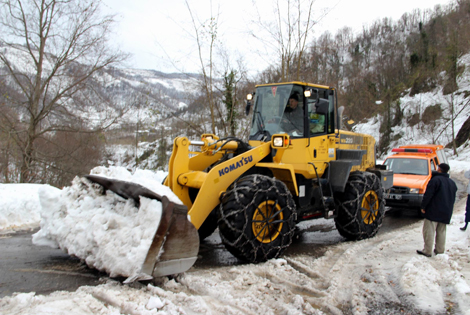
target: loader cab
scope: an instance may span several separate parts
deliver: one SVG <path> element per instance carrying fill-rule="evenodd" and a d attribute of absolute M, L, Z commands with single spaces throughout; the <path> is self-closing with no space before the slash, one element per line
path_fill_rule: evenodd
<path fill-rule="evenodd" d="M 335 128 L 334 124 L 335 102 L 335 96 L 334 89 L 329 87 L 298 82 L 261 85 L 256 86 L 256 90 L 253 100 L 248 104 L 254 103 L 252 126 L 249 138 L 251 140 L 264 141 L 269 141 L 274 134 L 287 133 L 292 138 L 308 138 L 323 135 L 334 132 Z"/>

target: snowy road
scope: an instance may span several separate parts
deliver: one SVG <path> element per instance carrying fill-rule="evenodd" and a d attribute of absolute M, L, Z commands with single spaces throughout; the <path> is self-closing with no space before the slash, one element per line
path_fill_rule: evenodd
<path fill-rule="evenodd" d="M 35 231 L 19 232 L 0 236 L 0 269 L 4 272 L 0 273 L 0 298 L 10 295 L 14 292 L 35 292 L 39 294 L 47 294 L 59 290 L 75 290 L 83 285 L 100 285 L 100 277 L 106 277 L 106 275 L 94 270 L 89 269 L 76 258 L 71 257 L 59 249 L 32 245 L 31 238 Z M 335 229 L 333 220 L 323 220 L 305 221 L 300 224 L 301 231 L 300 238 L 284 253 L 284 258 L 290 259 L 300 255 L 307 255 L 311 258 L 320 258 L 333 245 L 345 242 Z M 243 264 L 228 252 L 225 248 L 216 232 L 201 244 L 199 258 L 190 272 L 194 272 Z M 387 212 L 383 225 L 378 235 L 386 234 L 394 230 L 408 226 L 421 219 L 413 213 L 406 213 Z"/>
<path fill-rule="evenodd" d="M 284 252 L 283 256 L 288 257 L 297 256 L 303 254 L 315 258 L 321 257 L 331 246 L 346 241 L 339 234 L 335 228 L 333 220 L 320 219 L 316 220 L 302 222 L 298 225 L 300 228 L 299 239 L 293 242 L 289 248 Z M 230 266 L 243 264 L 226 250 L 217 232 L 216 232 L 202 243 L 200 249 L 198 259 L 193 267 L 196 269 L 205 269 Z M 387 212 L 382 226 L 378 233 L 380 235 L 412 224 L 421 220 L 421 217 L 417 215 L 414 211 L 399 211 L 394 209 Z"/>
<path fill-rule="evenodd" d="M 388 216 L 383 230 L 374 238 L 357 242 L 344 242 L 333 228 L 328 226 L 332 221 L 312 221 L 321 224 L 318 230 L 314 225 L 308 226 L 300 242 L 308 242 L 313 251 L 287 253 L 283 258 L 256 265 L 249 264 L 232 266 L 233 261 L 223 255 L 216 255 L 225 266 L 207 268 L 199 263 L 188 272 L 174 279 L 163 278 L 161 283 L 146 286 L 139 284 L 127 286 L 103 277 L 104 284 L 95 285 L 98 280 L 75 275 L 76 279 L 90 280 L 90 285 L 81 286 L 74 292 L 56 291 L 47 296 L 36 293 L 15 294 L 0 299 L 0 314 L 49 314 L 53 313 L 98 314 L 338 314 L 470 314 L 470 276 L 469 231 L 462 233 L 459 229 L 463 219 L 463 199 L 457 206 L 453 221 L 448 230 L 448 248 L 446 254 L 428 258 L 416 255 L 416 250 L 422 246 L 421 221 L 411 218 L 407 224 L 387 231 L 388 222 L 394 222 L 396 217 Z M 201 253 L 203 257 L 218 251 L 226 253 L 216 241 L 214 245 L 204 245 Z M 70 265 L 67 261 L 58 259 L 55 265 L 59 269 Z M 31 281 L 37 279 L 26 271 L 20 281 Z M 38 268 L 30 261 L 25 263 L 31 269 Z M 78 273 L 86 275 L 89 271 L 75 269 Z M 66 276 L 61 273 L 43 273 L 47 275 Z M 39 287 L 45 283 L 61 283 L 62 281 L 44 281 Z M 10 292 L 23 290 L 8 288 Z M 4 244 L 7 239 L 1 238 L 0 243 Z"/>
<path fill-rule="evenodd" d="M 215 314 L 423 314 L 470 314 L 470 229 L 463 233 L 459 228 L 464 220 L 465 198 L 461 198 L 455 205 L 452 223 L 448 225 L 446 253 L 429 258 L 415 254 L 417 249 L 422 249 L 422 221 L 416 216 L 387 213 L 382 229 L 374 238 L 356 242 L 346 242 L 336 231 L 333 220 L 318 220 L 301 223 L 302 237 L 286 251 L 282 258 L 255 265 L 241 264 L 224 249 L 215 234 L 201 246 L 200 257 L 194 267 L 173 279 L 162 278 L 155 284 L 136 283 L 127 285 L 85 268 L 77 261 L 57 250 L 31 245 L 31 233 L 0 234 L 0 314 Z"/>

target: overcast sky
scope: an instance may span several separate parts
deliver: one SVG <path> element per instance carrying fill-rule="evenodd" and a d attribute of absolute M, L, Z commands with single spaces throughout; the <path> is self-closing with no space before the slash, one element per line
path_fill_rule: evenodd
<path fill-rule="evenodd" d="M 196 52 L 197 48 L 189 13 L 184 0 L 103 0 L 107 12 L 116 14 L 119 22 L 116 32 L 116 41 L 124 51 L 132 53 L 133 57 L 126 66 L 144 69 L 153 69 L 165 72 L 199 72 L 200 66 Z M 317 16 L 328 9 L 329 13 L 314 27 L 314 36 L 318 36 L 327 30 L 334 34 L 338 29 L 347 26 L 357 31 L 378 19 L 389 17 L 397 21 L 405 12 L 411 12 L 415 9 L 433 9 L 436 4 L 449 4 L 449 0 L 354 0 L 335 0 L 331 1 L 317 0 L 314 5 Z M 218 13 L 218 38 L 230 55 L 234 64 L 242 55 L 247 68 L 254 70 L 265 69 L 270 59 L 260 55 L 255 50 L 262 44 L 250 35 L 250 30 L 254 30 L 253 19 L 256 16 L 252 0 L 239 0 L 235 1 L 217 0 L 212 0 L 212 13 L 215 17 Z M 207 21 L 211 16 L 211 0 L 189 0 L 193 14 L 198 21 L 197 23 Z M 273 11 L 270 7 L 275 0 L 257 0 L 256 4 L 261 14 L 268 16 Z"/>

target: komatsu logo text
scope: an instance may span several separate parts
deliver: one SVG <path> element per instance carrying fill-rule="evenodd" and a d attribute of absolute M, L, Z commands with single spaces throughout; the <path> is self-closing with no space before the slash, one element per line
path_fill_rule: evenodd
<path fill-rule="evenodd" d="M 253 157 L 251 156 L 247 156 L 249 157 L 242 158 L 236 162 L 220 170 L 219 171 L 219 176 L 222 176 L 236 169 L 253 161 Z"/>

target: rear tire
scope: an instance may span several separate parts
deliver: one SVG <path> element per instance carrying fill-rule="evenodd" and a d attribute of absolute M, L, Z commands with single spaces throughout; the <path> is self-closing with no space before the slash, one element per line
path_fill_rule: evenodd
<path fill-rule="evenodd" d="M 376 235 L 382 223 L 385 211 L 385 206 L 384 191 L 381 185 L 380 179 L 374 174 L 366 172 L 366 173 L 357 172 L 350 175 L 344 191 L 335 195 L 335 199 L 338 209 L 338 215 L 335 219 L 336 227 L 340 234 L 344 237 L 350 240 L 359 240 L 369 238 Z"/>
<path fill-rule="evenodd" d="M 295 204 L 291 194 L 283 182 L 264 175 L 248 175 L 238 180 L 231 185 L 225 194 L 219 207 L 219 233 L 225 246 L 235 257 L 248 262 L 260 262 L 279 257 L 282 253 L 292 242 L 295 229 L 296 215 Z"/>

